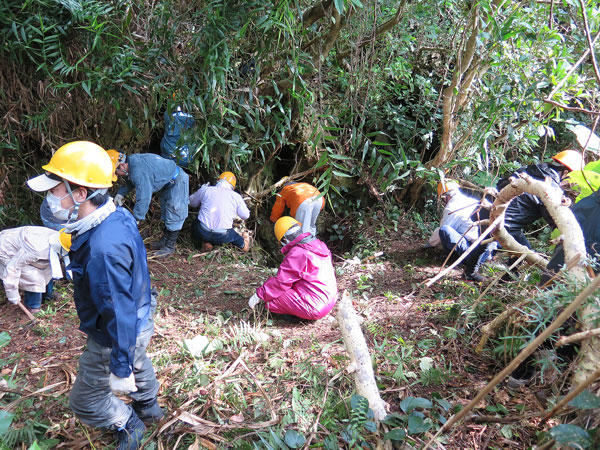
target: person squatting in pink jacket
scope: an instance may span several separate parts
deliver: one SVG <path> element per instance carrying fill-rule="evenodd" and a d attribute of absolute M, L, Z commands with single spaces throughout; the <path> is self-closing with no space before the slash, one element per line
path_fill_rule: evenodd
<path fill-rule="evenodd" d="M 331 253 L 324 242 L 312 236 L 310 232 L 302 233 L 301 224 L 292 217 L 284 216 L 275 222 L 275 236 L 283 247 L 281 251 L 285 255 L 276 276 L 268 279 L 249 300 L 249 305 L 252 309 L 262 300 L 269 311 L 276 314 L 283 314 L 292 315 L 303 319 L 316 320 L 321 318 L 328 314 L 334 306 L 338 296 L 336 279 L 332 261 Z"/>

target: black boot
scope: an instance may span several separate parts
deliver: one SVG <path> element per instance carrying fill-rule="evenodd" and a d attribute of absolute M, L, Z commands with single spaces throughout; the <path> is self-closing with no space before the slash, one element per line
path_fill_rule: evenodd
<path fill-rule="evenodd" d="M 151 243 L 149 244 L 150 250 L 154 251 L 162 249 L 166 244 L 167 242 L 168 230 L 165 229 L 162 237 L 159 241 Z"/>
<path fill-rule="evenodd" d="M 179 233 L 179 229 L 175 231 L 165 231 L 165 235 L 166 241 L 164 246 L 159 250 L 155 254 L 156 257 L 163 257 L 171 255 L 175 251 L 175 247 L 176 241 Z"/>
<path fill-rule="evenodd" d="M 470 281 L 474 281 L 480 283 L 486 280 L 484 277 L 478 273 L 483 259 L 480 258 L 481 254 L 476 253 L 473 251 L 466 259 L 464 265 L 464 275 L 466 279 Z"/>
<path fill-rule="evenodd" d="M 148 401 L 136 401 L 132 402 L 132 406 L 137 415 L 141 421 L 145 424 L 157 423 L 164 417 L 164 413 L 157 401 L 156 397 Z"/>
<path fill-rule="evenodd" d="M 122 429 L 118 430 L 118 445 L 117 450 L 138 450 L 141 446 L 146 428 L 135 412 L 132 411 L 132 413 L 126 424 Z"/>

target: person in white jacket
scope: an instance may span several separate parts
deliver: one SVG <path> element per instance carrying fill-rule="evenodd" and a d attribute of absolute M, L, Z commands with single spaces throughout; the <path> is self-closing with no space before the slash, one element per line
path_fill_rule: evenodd
<path fill-rule="evenodd" d="M 446 254 L 453 253 L 458 259 L 479 236 L 479 228 L 471 218 L 479 205 L 479 201 L 462 193 L 457 182 L 448 180 L 438 183 L 438 196 L 445 204 L 442 218 L 439 225 L 429 237 L 429 246 L 441 246 Z M 481 263 L 489 257 L 484 247 L 478 246 L 467 257 L 463 263 L 465 270 L 465 277 L 469 280 L 481 282 L 484 278 L 477 273 Z"/>
<path fill-rule="evenodd" d="M 62 278 L 62 272 L 58 258 L 51 257 L 53 252 L 60 253 L 59 232 L 46 227 L 34 226 L 25 226 L 17 228 L 7 229 L 0 232 L 0 272 L 7 299 L 11 304 L 18 304 L 21 300 L 19 289 L 24 290 L 24 305 L 34 314 L 39 312 L 43 300 L 52 296 L 53 292 L 53 273 L 55 278 Z"/>

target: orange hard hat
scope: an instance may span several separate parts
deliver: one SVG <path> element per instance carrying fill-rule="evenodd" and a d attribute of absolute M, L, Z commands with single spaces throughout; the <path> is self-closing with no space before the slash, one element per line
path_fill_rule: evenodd
<path fill-rule="evenodd" d="M 119 165 L 120 164 L 125 162 L 126 160 L 125 154 L 118 151 L 118 150 L 111 149 L 106 151 L 111 159 L 113 166 L 113 176 L 112 181 L 117 181 L 116 170 Z"/>
<path fill-rule="evenodd" d="M 223 179 L 230 183 L 235 189 L 236 183 L 236 176 L 231 172 L 227 171 L 220 174 L 219 179 Z"/>
<path fill-rule="evenodd" d="M 570 150 L 565 150 L 553 156 L 552 159 L 568 168 L 571 171 L 579 170 L 583 170 L 584 163 L 583 158 L 580 152 L 574 150 L 568 149 Z"/>
<path fill-rule="evenodd" d="M 458 189 L 459 185 L 456 181 L 452 180 L 446 180 L 444 181 L 440 181 L 438 184 L 437 189 L 437 193 L 438 197 L 439 197 L 449 191 L 454 189 Z"/>

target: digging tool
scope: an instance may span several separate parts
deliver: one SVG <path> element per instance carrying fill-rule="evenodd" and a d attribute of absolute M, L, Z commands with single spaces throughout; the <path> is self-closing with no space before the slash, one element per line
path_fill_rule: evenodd
<path fill-rule="evenodd" d="M 16 304 L 22 309 L 22 310 L 25 314 L 30 320 L 31 322 L 35 322 L 36 321 L 36 317 L 20 302 Z"/>

